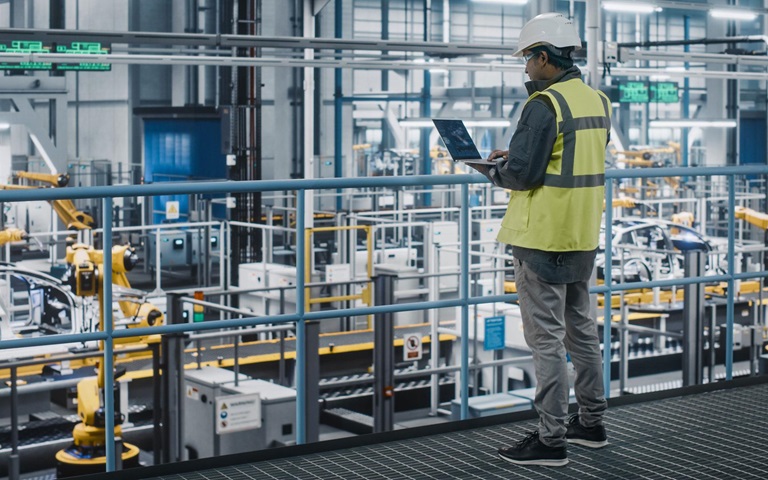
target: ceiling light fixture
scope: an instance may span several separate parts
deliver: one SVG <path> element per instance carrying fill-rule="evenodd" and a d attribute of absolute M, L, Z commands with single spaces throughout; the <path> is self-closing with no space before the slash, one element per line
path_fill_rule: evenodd
<path fill-rule="evenodd" d="M 715 18 L 731 20 L 740 20 L 751 21 L 757 19 L 757 13 L 745 10 L 733 9 L 711 9 L 709 13 L 711 17 Z"/>
<path fill-rule="evenodd" d="M 502 128 L 509 127 L 512 123 L 508 120 L 498 120 L 488 119 L 486 120 L 464 120 L 465 126 L 470 127 L 477 127 L 498 128 Z"/>
<path fill-rule="evenodd" d="M 408 128 L 427 128 L 435 126 L 431 120 L 419 119 L 403 119 L 398 122 L 401 127 Z"/>
<path fill-rule="evenodd" d="M 706 120 L 684 119 L 672 119 L 668 120 L 651 120 L 649 123 L 649 128 L 693 128 L 697 127 L 702 128 L 735 128 L 737 124 L 736 120 Z"/>
<path fill-rule="evenodd" d="M 511 126 L 511 121 L 506 119 L 490 118 L 486 118 L 484 119 L 467 119 L 463 120 L 466 127 L 505 128 Z M 409 118 L 405 119 L 399 120 L 399 125 L 405 128 L 432 128 L 434 125 L 431 119 L 419 118 Z"/>
<path fill-rule="evenodd" d="M 603 9 L 607 11 L 632 13 L 641 14 L 648 14 L 662 11 L 662 9 L 652 4 L 646 3 L 642 3 L 615 1 L 606 1 L 602 3 Z"/>
<path fill-rule="evenodd" d="M 528 0 L 471 0 L 475 3 L 490 3 L 508 5 L 516 5 L 520 6 L 528 4 Z"/>

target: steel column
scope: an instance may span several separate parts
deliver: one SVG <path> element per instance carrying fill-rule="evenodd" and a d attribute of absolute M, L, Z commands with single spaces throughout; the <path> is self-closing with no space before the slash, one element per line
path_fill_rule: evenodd
<path fill-rule="evenodd" d="M 163 360 L 162 365 L 162 379 L 163 391 L 162 404 L 163 462 L 167 463 L 180 461 L 183 459 L 181 454 L 183 446 L 183 396 L 184 348 L 183 333 L 178 333 L 163 336 L 162 343 Z M 183 323 L 183 310 L 181 302 L 182 295 L 178 293 L 169 293 L 167 297 L 166 324 L 178 324 Z"/>
<path fill-rule="evenodd" d="M 9 480 L 18 480 L 20 472 L 20 460 L 18 450 L 18 427 L 18 408 L 17 369 L 16 365 L 11 367 L 11 396 L 10 400 L 11 404 L 11 451 L 9 465 Z"/>
<path fill-rule="evenodd" d="M 373 401 L 374 433 L 378 433 L 393 430 L 394 424 L 394 314 L 390 312 L 376 314 L 374 320 L 374 390 Z M 375 305 L 394 305 L 394 275 L 379 274 L 374 277 L 374 289 Z"/>
<path fill-rule="evenodd" d="M 305 250 L 306 246 L 305 231 L 305 191 L 300 189 L 297 193 L 296 236 L 296 265 L 297 269 L 296 282 L 296 312 L 299 317 L 296 323 L 296 329 L 295 382 L 297 391 L 296 406 L 296 443 L 300 445 L 306 443 L 307 439 L 306 412 L 306 354 L 305 347 L 306 343 L 305 296 L 305 262 Z"/>
<path fill-rule="evenodd" d="M 683 329 L 683 343 L 682 376 L 683 386 L 697 385 L 702 383 L 703 361 L 703 340 L 704 298 L 704 284 L 698 283 L 684 286 Z M 696 277 L 704 272 L 706 256 L 704 252 L 697 250 L 685 252 L 685 277 Z"/>
<path fill-rule="evenodd" d="M 305 353 L 305 361 L 306 363 L 304 381 L 304 389 L 306 424 L 306 433 L 305 440 L 307 443 L 319 441 L 319 391 L 320 371 L 319 364 L 320 360 L 319 353 L 319 344 L 320 322 L 316 321 L 307 321 L 305 324 L 305 334 L 303 349 Z"/>
<path fill-rule="evenodd" d="M 343 145 L 343 105 L 342 101 L 343 93 L 343 88 L 342 69 L 336 68 L 334 71 L 334 177 L 339 178 L 343 176 L 343 157 L 342 153 Z M 334 5 L 334 24 L 335 38 L 340 39 L 343 35 L 343 9 L 342 0 L 335 0 Z M 342 210 L 342 202 L 341 189 L 337 189 L 336 206 L 337 212 Z M 341 54 L 340 49 L 335 52 Z"/>
<path fill-rule="evenodd" d="M 603 327 L 603 376 L 605 399 L 610 398 L 611 370 L 611 353 L 610 349 L 611 343 L 612 303 L 612 291 L 610 290 L 612 286 L 612 232 L 613 210 L 612 203 L 614 183 L 612 179 L 606 179 L 605 194 L 605 210 L 604 221 L 605 225 L 604 252 L 604 284 L 609 290 L 603 293 L 604 298 Z"/>
<path fill-rule="evenodd" d="M 114 413 L 115 409 L 114 388 L 115 384 L 114 371 L 114 345 L 112 335 L 114 326 L 112 312 L 112 225 L 113 219 L 112 198 L 105 197 L 102 204 L 103 214 L 103 234 L 102 249 L 103 255 L 102 274 L 102 292 L 101 299 L 104 303 L 99 306 L 102 310 L 103 330 L 108 335 L 104 343 L 104 395 L 105 421 L 106 467 L 107 472 L 115 471 L 116 465 L 115 455 L 117 450 L 114 442 L 122 440 L 115 438 L 115 418 Z"/>
<path fill-rule="evenodd" d="M 460 263 L 459 296 L 462 302 L 461 307 L 461 385 L 461 411 L 460 418 L 466 420 L 469 416 L 468 405 L 469 391 L 468 387 L 469 377 L 469 310 L 467 300 L 469 296 L 469 243 L 470 239 L 469 230 L 469 190 L 467 184 L 462 184 L 461 191 L 460 230 L 459 236 L 460 242 Z"/>
<path fill-rule="evenodd" d="M 733 375 L 733 340 L 734 318 L 735 283 L 734 279 L 735 265 L 735 217 L 734 213 L 735 203 L 735 175 L 728 176 L 728 239 L 727 260 L 728 266 L 727 309 L 725 352 L 726 380 L 731 380 Z"/>

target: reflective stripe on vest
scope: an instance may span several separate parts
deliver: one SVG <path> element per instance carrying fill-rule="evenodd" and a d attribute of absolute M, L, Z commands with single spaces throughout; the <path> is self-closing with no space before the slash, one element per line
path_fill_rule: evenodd
<path fill-rule="evenodd" d="M 597 94 L 602 101 L 605 115 L 574 118 L 567 102 L 561 93 L 551 88 L 546 90 L 547 94 L 556 100 L 562 119 L 558 125 L 558 131 L 563 139 L 563 148 L 561 170 L 560 175 L 546 174 L 544 181 L 545 186 L 564 188 L 580 188 L 603 186 L 606 180 L 604 174 L 586 175 L 574 175 L 574 171 L 576 140 L 576 131 L 605 128 L 610 133 L 610 112 L 607 99 L 602 95 Z"/>

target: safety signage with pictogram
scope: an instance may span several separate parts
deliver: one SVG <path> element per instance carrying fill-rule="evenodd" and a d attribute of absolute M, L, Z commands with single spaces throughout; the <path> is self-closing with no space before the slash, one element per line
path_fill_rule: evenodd
<path fill-rule="evenodd" d="M 422 340 L 420 335 L 416 334 L 409 334 L 404 337 L 403 350 L 404 354 L 404 361 L 411 361 L 420 360 L 422 357 Z"/>
<path fill-rule="evenodd" d="M 166 220 L 175 220 L 180 218 L 180 201 L 166 201 Z"/>
<path fill-rule="evenodd" d="M 223 434 L 246 430 L 256 429 L 261 427 L 261 399 L 258 393 L 247 394 L 224 396 L 217 398 L 215 411 L 216 431 L 217 434 Z"/>

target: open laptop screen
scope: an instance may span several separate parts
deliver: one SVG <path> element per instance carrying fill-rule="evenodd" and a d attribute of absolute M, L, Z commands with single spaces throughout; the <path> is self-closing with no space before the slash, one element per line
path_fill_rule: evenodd
<path fill-rule="evenodd" d="M 444 119 L 433 119 L 434 124 L 444 142 L 449 153 L 454 161 L 481 160 L 482 159 L 462 120 Z"/>

